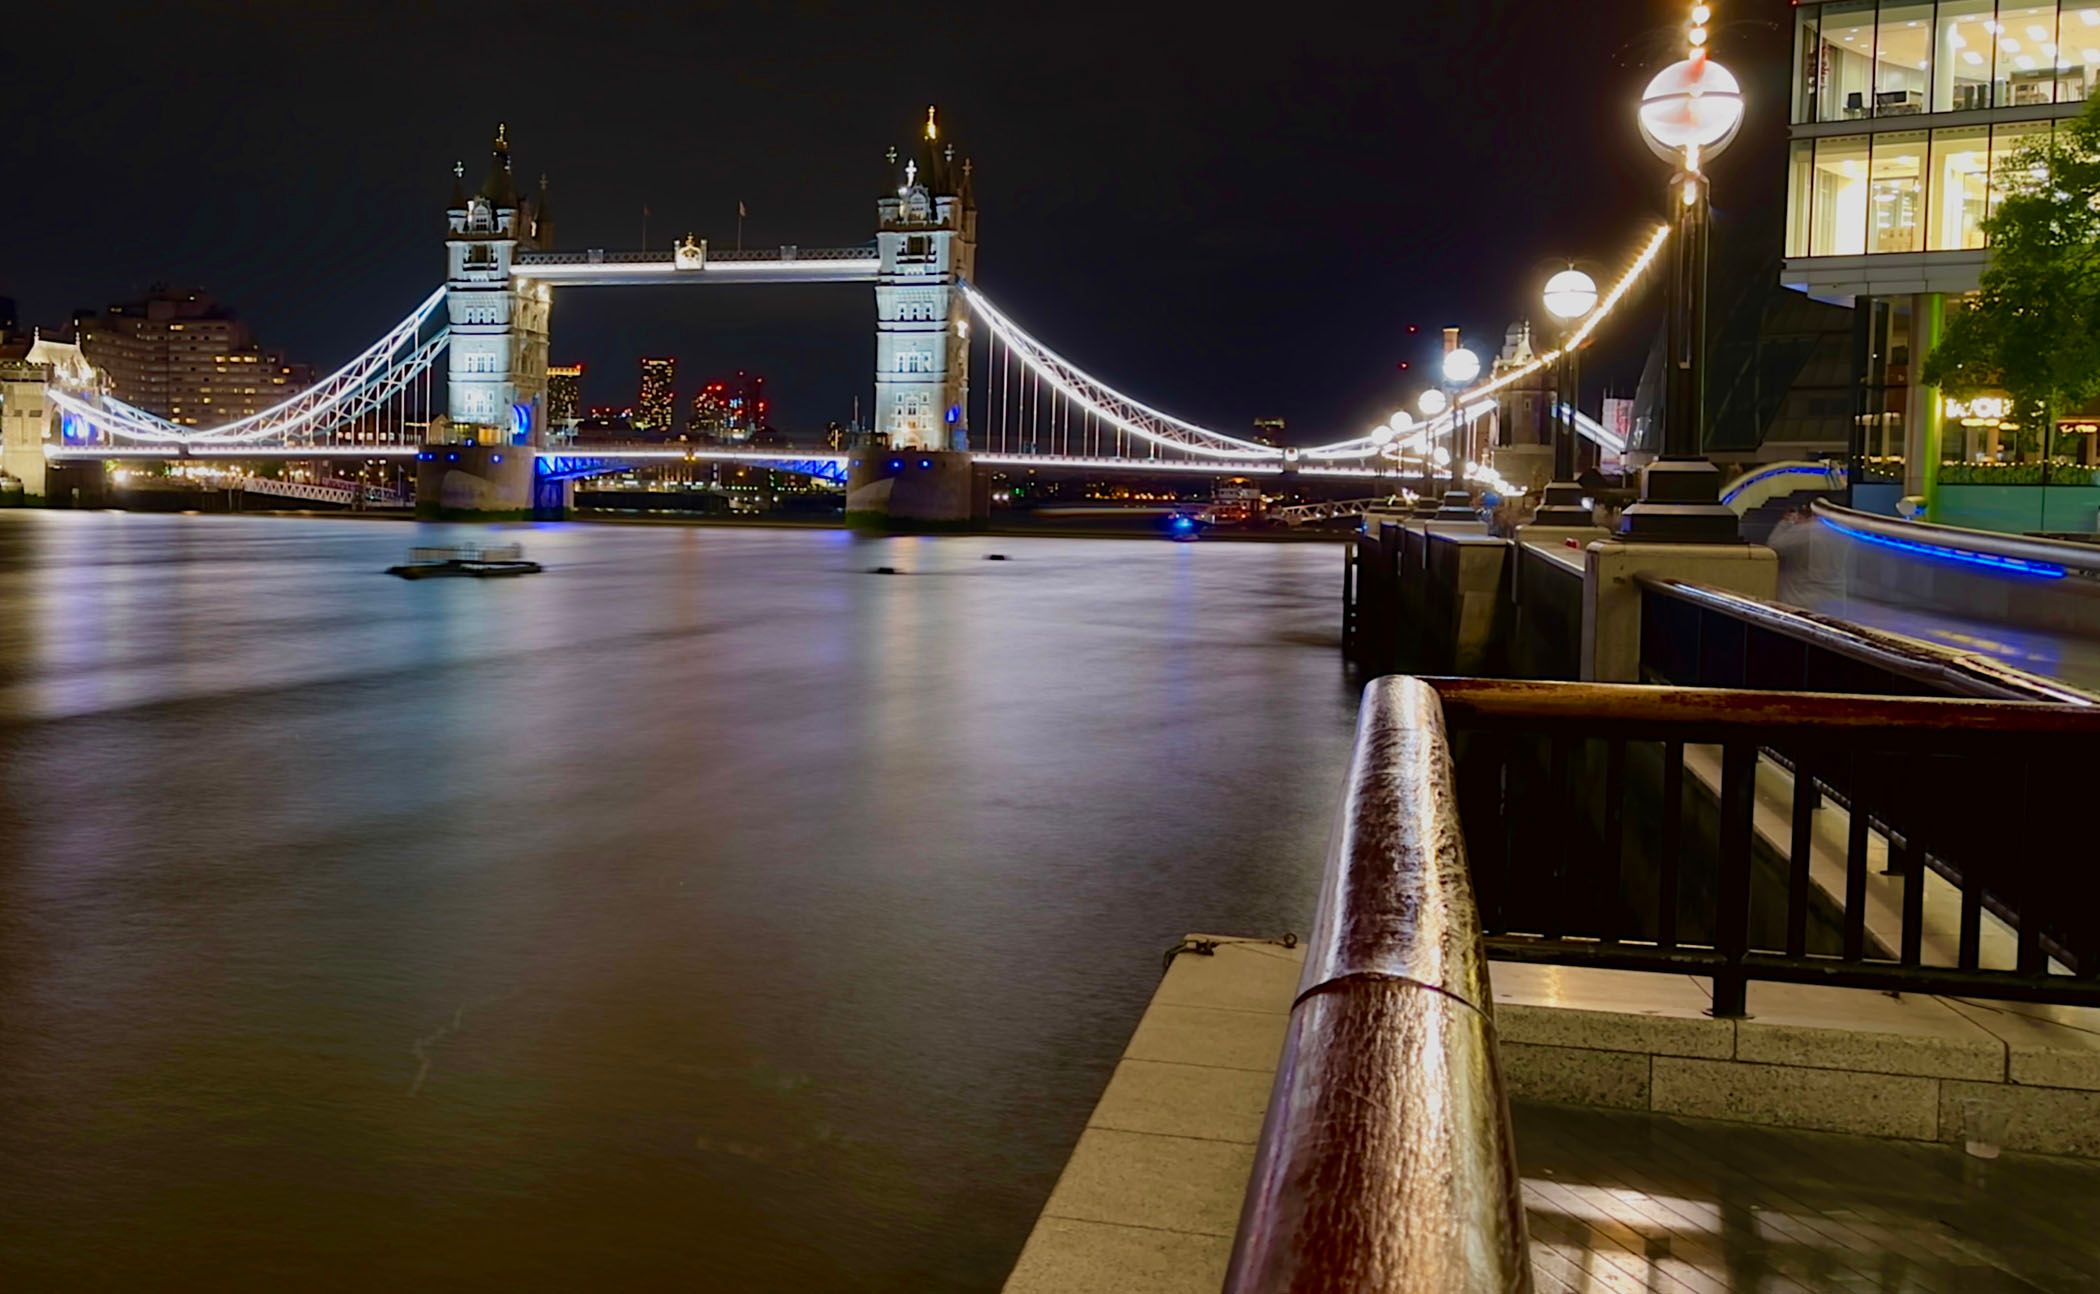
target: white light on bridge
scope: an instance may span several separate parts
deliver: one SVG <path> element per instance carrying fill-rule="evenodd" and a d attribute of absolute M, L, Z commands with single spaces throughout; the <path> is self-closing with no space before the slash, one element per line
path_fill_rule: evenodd
<path fill-rule="evenodd" d="M 1544 303 L 1548 311 L 1557 319 L 1565 322 L 1579 319 L 1589 314 L 1595 308 L 1599 295 L 1596 283 L 1587 273 L 1577 269 L 1569 268 L 1553 275 L 1545 286 Z"/>
<path fill-rule="evenodd" d="M 1433 418 L 1443 413 L 1449 406 L 1449 400 L 1441 390 L 1433 388 L 1424 391 L 1418 401 L 1418 408 L 1423 415 Z"/>
<path fill-rule="evenodd" d="M 1458 348 L 1446 353 L 1442 362 L 1442 372 L 1447 381 L 1460 385 L 1472 382 L 1478 378 L 1482 366 L 1477 355 L 1465 348 Z"/>

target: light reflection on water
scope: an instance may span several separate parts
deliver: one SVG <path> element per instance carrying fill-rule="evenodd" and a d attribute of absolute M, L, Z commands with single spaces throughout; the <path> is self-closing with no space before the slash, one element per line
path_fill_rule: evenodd
<path fill-rule="evenodd" d="M 576 1287 L 588 1282 L 760 1289 L 980 1290 L 1002 1278 L 1156 979 L 1158 951 L 1186 931 L 1304 929 L 1355 705 L 1334 648 L 1340 558 L 1332 547 L 1013 539 L 857 541 L 836 532 L 540 526 L 521 536 L 549 573 L 519 581 L 399 583 L 377 573 L 439 529 L 328 520 L 0 513 L 0 1285 Z"/>

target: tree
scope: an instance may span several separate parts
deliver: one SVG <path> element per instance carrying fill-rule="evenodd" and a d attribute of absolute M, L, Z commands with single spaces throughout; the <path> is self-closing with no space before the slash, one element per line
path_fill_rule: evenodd
<path fill-rule="evenodd" d="M 2045 435 L 2058 411 L 2080 407 L 2100 395 L 2100 98 L 2094 99 L 2077 119 L 2059 123 L 2049 142 L 2019 151 L 2000 163 L 1998 204 L 1983 225 L 1993 251 L 1974 298 L 1949 320 L 1942 343 L 1925 361 L 1925 380 L 1961 395 L 1996 385 L 2008 392 L 2015 422 Z"/>

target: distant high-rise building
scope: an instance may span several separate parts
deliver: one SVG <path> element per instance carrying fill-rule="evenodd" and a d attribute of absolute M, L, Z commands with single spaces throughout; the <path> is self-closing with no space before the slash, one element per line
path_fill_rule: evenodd
<path fill-rule="evenodd" d="M 695 393 L 690 428 L 693 434 L 726 441 L 747 442 L 770 426 L 769 405 L 765 392 L 766 378 L 739 370 L 732 379 L 706 383 Z"/>
<path fill-rule="evenodd" d="M 634 430 L 666 435 L 674 431 L 675 411 L 675 382 L 676 358 L 645 358 L 640 359 L 640 384 L 633 420 Z"/>
<path fill-rule="evenodd" d="M 718 440 L 726 438 L 727 424 L 726 397 L 726 384 L 720 382 L 704 383 L 694 396 L 689 427 L 691 434 Z"/>
<path fill-rule="evenodd" d="M 583 409 L 581 402 L 581 382 L 586 367 L 581 364 L 571 365 L 550 365 L 548 371 L 548 391 L 547 420 L 550 427 L 563 430 L 570 429 L 580 420 Z"/>
<path fill-rule="evenodd" d="M 1264 417 L 1255 419 L 1253 425 L 1255 441 L 1273 447 L 1281 446 L 1286 429 L 1286 419 L 1279 417 Z"/>
<path fill-rule="evenodd" d="M 634 433 L 635 410 L 610 406 L 597 406 L 590 408 L 576 426 L 575 433 L 577 441 L 605 441 L 630 439 Z"/>
<path fill-rule="evenodd" d="M 141 301 L 110 305 L 101 315 L 85 315 L 74 319 L 75 334 L 87 359 L 108 376 L 114 395 L 123 401 L 185 426 L 210 426 L 237 419 L 269 407 L 311 384 L 311 367 L 286 363 L 280 355 L 262 350 L 234 314 L 201 292 L 174 292 L 159 284 Z"/>

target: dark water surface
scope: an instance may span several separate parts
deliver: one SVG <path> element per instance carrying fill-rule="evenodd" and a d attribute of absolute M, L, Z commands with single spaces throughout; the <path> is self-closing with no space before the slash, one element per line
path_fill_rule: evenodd
<path fill-rule="evenodd" d="M 1157 978 L 1160 950 L 1186 930 L 1303 931 L 1349 741 L 1355 699 L 1335 651 L 1340 556 L 1333 546 L 992 539 L 858 541 L 834 532 L 575 526 L 510 530 L 550 572 L 514 582 L 397 582 L 378 573 L 408 547 L 472 531 L 353 521 L 0 512 L 0 1288 L 986 1290 L 998 1287 Z"/>

